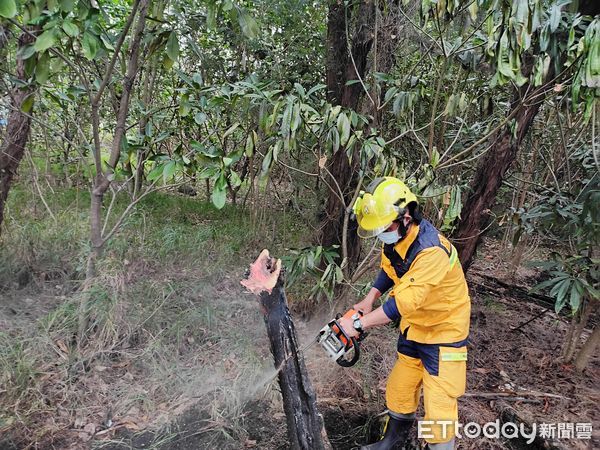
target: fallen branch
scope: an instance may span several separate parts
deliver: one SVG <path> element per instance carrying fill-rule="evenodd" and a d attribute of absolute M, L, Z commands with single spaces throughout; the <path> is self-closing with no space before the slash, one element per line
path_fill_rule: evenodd
<path fill-rule="evenodd" d="M 309 379 L 304 362 L 299 354 L 294 325 L 288 309 L 287 302 L 283 286 L 283 277 L 281 269 L 281 261 L 270 257 L 268 250 L 263 250 L 257 259 L 251 266 L 247 279 L 241 281 L 242 285 L 259 297 L 259 301 L 262 309 L 276 369 L 278 373 L 288 431 L 289 447 L 294 450 L 324 450 L 332 448 L 324 428 L 322 416 L 317 411 L 316 396 Z"/>

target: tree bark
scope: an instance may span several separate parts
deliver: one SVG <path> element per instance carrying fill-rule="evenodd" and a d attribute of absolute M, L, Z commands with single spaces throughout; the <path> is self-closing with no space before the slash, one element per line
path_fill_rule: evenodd
<path fill-rule="evenodd" d="M 581 372 L 585 369 L 589 361 L 594 354 L 600 343 L 600 326 L 597 325 L 594 330 L 585 343 L 579 352 L 575 360 L 575 366 L 578 371 Z"/>
<path fill-rule="evenodd" d="M 15 86 L 11 93 L 11 107 L 4 141 L 0 150 L 0 233 L 4 217 L 4 209 L 12 183 L 24 154 L 27 142 L 29 138 L 31 125 L 31 109 L 26 113 L 22 112 L 23 103 L 35 93 L 36 85 L 30 83 L 23 87 Z M 30 27 L 18 37 L 18 49 L 35 42 L 35 33 L 40 27 Z M 27 74 L 25 61 L 17 56 L 15 73 L 16 78 L 24 82 L 29 78 Z"/>
<path fill-rule="evenodd" d="M 351 56 L 348 51 L 346 29 L 350 26 L 345 22 L 351 20 L 351 7 L 346 8 L 342 2 L 335 1 L 330 4 L 328 15 L 327 50 L 327 84 L 328 100 L 333 104 L 353 109 L 357 108 L 363 93 L 363 87 L 361 83 L 346 84 L 349 80 L 364 79 L 367 66 L 367 59 L 372 46 L 374 34 L 373 29 L 375 14 L 374 2 L 370 0 L 363 0 L 358 7 L 352 41 Z M 345 216 L 350 213 L 346 210 L 352 199 L 357 182 L 357 169 L 358 157 L 352 158 L 352 164 L 344 148 L 340 148 L 333 156 L 328 165 L 328 170 L 331 175 L 327 181 L 334 189 L 329 192 L 326 203 L 320 239 L 321 244 L 326 247 L 342 244 L 342 234 Z M 360 241 L 355 231 L 357 224 L 351 223 L 348 231 L 347 250 L 349 267 L 355 266 L 360 254 Z M 342 199 L 336 188 L 332 178 L 336 181 L 342 192 Z"/>
<path fill-rule="evenodd" d="M 323 419 L 317 410 L 315 393 L 309 379 L 302 355 L 299 356 L 294 324 L 288 309 L 283 283 L 283 275 L 281 271 L 281 261 L 270 257 L 268 250 L 263 250 L 257 259 L 251 266 L 248 278 L 241 282 L 246 288 L 258 296 L 263 313 L 272 352 L 279 379 L 287 425 L 290 449 L 321 450 L 332 448 L 324 431 Z"/>
<path fill-rule="evenodd" d="M 546 84 L 536 89 L 524 99 L 526 93 L 530 88 L 526 83 L 513 97 L 509 114 L 514 116 L 513 122 L 518 129 L 514 138 L 512 128 L 509 123 L 495 134 L 491 148 L 479 161 L 475 175 L 470 185 L 470 194 L 463 208 L 463 214 L 454 237 L 454 242 L 459 254 L 463 269 L 467 271 L 471 264 L 481 237 L 482 231 L 489 221 L 488 212 L 494 205 L 497 193 L 507 172 L 516 158 L 519 148 L 542 104 L 545 96 Z"/>

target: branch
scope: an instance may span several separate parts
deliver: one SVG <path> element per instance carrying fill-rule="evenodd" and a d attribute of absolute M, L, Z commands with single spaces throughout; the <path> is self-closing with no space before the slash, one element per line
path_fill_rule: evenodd
<path fill-rule="evenodd" d="M 125 210 L 121 215 L 111 230 L 106 236 L 102 238 L 102 242 L 100 246 L 103 246 L 118 230 L 124 220 L 132 209 L 144 198 L 151 193 L 159 191 L 164 189 L 181 186 L 186 183 L 184 180 L 183 182 L 166 185 L 155 188 L 152 188 L 156 182 L 149 186 L 147 190 L 141 195 L 130 203 Z"/>
<path fill-rule="evenodd" d="M 342 264 L 345 260 L 347 263 L 348 253 L 347 247 L 348 227 L 349 219 L 352 212 L 351 208 L 356 201 L 360 193 L 364 176 L 361 176 L 357 183 L 353 197 L 348 207 L 344 211 L 344 220 L 342 232 Z M 348 265 L 346 264 L 343 269 L 344 275 L 347 278 L 347 269 Z"/>
<path fill-rule="evenodd" d="M 138 9 L 140 0 L 135 0 L 131 8 L 130 14 L 120 35 L 114 50 L 113 54 L 98 90 L 92 101 L 93 104 L 99 104 L 103 92 L 106 87 L 111 76 L 122 46 L 132 24 Z"/>
<path fill-rule="evenodd" d="M 117 120 L 109 162 L 109 166 L 114 169 L 118 161 L 120 154 L 121 141 L 125 133 L 125 124 L 129 108 L 130 96 L 133 90 L 133 85 L 137 74 L 140 49 L 140 45 L 146 21 L 146 14 L 149 0 L 140 0 L 140 12 L 134 33 L 130 49 L 130 56 L 127 66 L 127 70 L 123 84 L 123 90 Z"/>

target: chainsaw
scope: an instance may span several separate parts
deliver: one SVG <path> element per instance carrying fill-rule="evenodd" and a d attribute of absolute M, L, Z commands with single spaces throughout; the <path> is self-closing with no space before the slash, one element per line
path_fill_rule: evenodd
<path fill-rule="evenodd" d="M 338 363 L 341 367 L 350 367 L 357 363 L 360 356 L 360 342 L 366 337 L 367 333 L 362 332 L 358 337 L 349 337 L 340 325 L 338 320 L 343 317 L 355 320 L 363 315 L 362 311 L 358 311 L 351 309 L 343 315 L 337 314 L 335 319 L 326 324 L 320 331 L 316 339 L 321 345 L 328 355 Z M 347 354 L 352 354 L 352 358 L 348 359 Z"/>

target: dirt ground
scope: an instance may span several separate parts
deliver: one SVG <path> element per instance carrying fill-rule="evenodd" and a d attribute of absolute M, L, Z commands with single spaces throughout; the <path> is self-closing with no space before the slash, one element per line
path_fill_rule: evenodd
<path fill-rule="evenodd" d="M 573 367 L 556 363 L 568 320 L 543 306 L 490 281 L 489 274 L 507 281 L 510 271 L 494 258 L 480 260 L 469 272 L 469 284 L 473 302 L 468 371 L 468 394 L 459 401 L 460 416 L 462 423 L 475 422 L 480 424 L 501 420 L 527 424 L 592 423 L 594 432 L 591 440 L 563 439 L 538 439 L 529 446 L 522 440 L 500 440 L 485 438 L 459 440 L 459 449 L 514 449 L 527 448 L 587 449 L 600 448 L 599 419 L 598 415 L 600 363 L 596 357 L 584 374 L 577 374 Z M 331 363 L 316 346 L 306 351 L 305 361 L 317 393 L 319 410 L 323 414 L 326 428 L 334 449 L 341 450 L 357 449 L 362 444 L 375 440 L 379 434 L 381 413 L 385 410 L 384 399 L 386 377 L 394 362 L 396 330 L 384 328 L 373 331 L 363 344 L 363 361 L 353 368 L 343 369 Z M 257 398 L 245 406 L 243 413 L 243 427 L 248 433 L 243 441 L 234 442 L 218 439 L 210 444 L 223 448 L 287 449 L 285 422 L 278 394 L 276 381 L 271 381 Z M 208 442 L 195 432 L 206 428 L 207 421 L 202 422 L 197 413 L 178 421 L 182 439 L 161 447 L 165 450 L 207 448 Z M 300 342 L 308 342 L 324 321 L 314 317 L 310 322 L 296 321 Z M 510 282 L 517 286 L 532 287 L 537 276 L 536 270 L 520 268 Z M 482 251 L 488 255 L 497 254 L 499 244 L 492 241 Z M 512 330 L 544 311 L 542 315 L 518 330 Z M 418 448 L 415 432 L 407 448 Z M 495 394 L 508 397 L 486 398 Z"/>
<path fill-rule="evenodd" d="M 114 407 L 111 425 L 90 429 L 91 417 L 99 424 L 106 409 L 102 402 L 118 404 L 119 390 L 150 389 L 150 381 L 132 365 L 117 359 L 111 364 L 92 368 L 89 388 L 103 391 L 89 393 L 100 405 L 83 421 L 76 422 L 58 405 L 48 405 L 47 427 L 56 426 L 48 439 L 38 444 L 37 448 L 58 449 L 100 448 L 113 450 L 136 449 L 185 450 L 209 448 L 230 449 L 287 449 L 285 423 L 278 386 L 274 378 L 264 327 L 256 304 L 250 295 L 243 294 L 237 282 L 242 274 L 240 270 L 221 279 L 211 289 L 190 293 L 189 302 L 205 306 L 207 301 L 231 293 L 233 307 L 224 320 L 228 329 L 242 328 L 255 353 L 245 353 L 242 346 L 223 354 L 239 336 L 234 333 L 197 343 L 189 336 L 182 340 L 181 358 L 182 376 L 195 369 L 210 368 L 214 373 L 220 367 L 218 380 L 199 377 L 190 378 L 190 389 L 176 398 L 158 404 L 150 413 L 137 407 Z M 499 419 L 527 423 L 593 423 L 593 434 L 590 440 L 564 439 L 535 441 L 531 448 L 587 449 L 600 448 L 600 424 L 597 406 L 600 402 L 600 362 L 596 356 L 584 374 L 579 374 L 570 366 L 556 362 L 569 320 L 550 311 L 540 314 L 547 308 L 523 296 L 523 290 L 509 289 L 493 282 L 493 277 L 527 288 L 535 284 L 536 271 L 520 267 L 515 277 L 495 256 L 501 251 L 497 242 L 489 241 L 481 252 L 486 255 L 471 268 L 468 279 L 473 303 L 468 368 L 468 394 L 459 401 L 460 421 L 481 424 Z M 377 438 L 384 405 L 385 380 L 395 360 L 396 329 L 385 327 L 373 331 L 364 342 L 361 360 L 354 368 L 344 369 L 331 363 L 317 346 L 306 351 L 305 360 L 332 445 L 336 449 L 354 449 Z M 62 301 L 58 286 L 56 295 L 30 299 L 31 308 L 17 309 L 24 298 L 5 299 L 0 316 L 0 326 L 25 327 Z M 459 440 L 459 449 L 513 449 L 528 447 L 522 440 L 464 439 Z M 296 320 L 300 344 L 309 342 L 327 318 L 314 317 L 309 321 Z M 0 449 L 26 448 L 5 442 Z M 536 316 L 540 316 L 517 330 L 512 329 Z M 293 313 L 296 300 L 290 293 L 289 300 Z M 50 377 L 43 388 L 52 391 L 52 381 Z"/>

